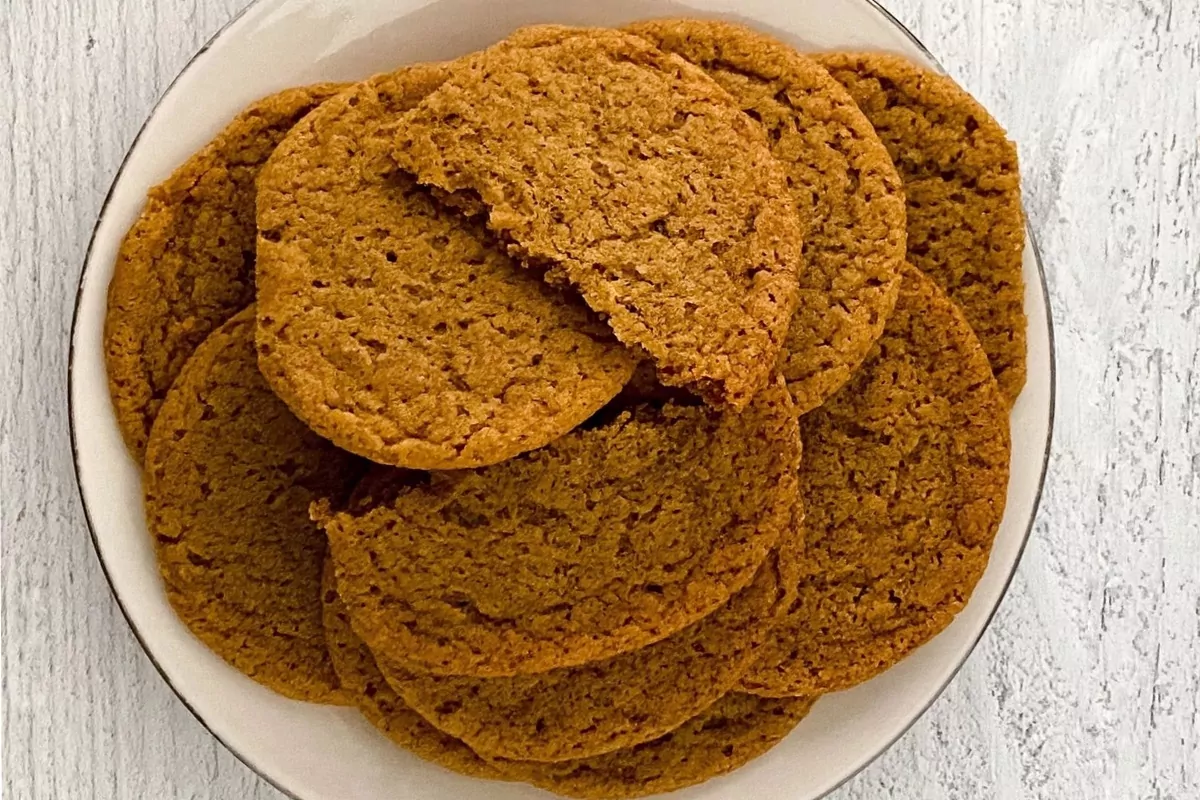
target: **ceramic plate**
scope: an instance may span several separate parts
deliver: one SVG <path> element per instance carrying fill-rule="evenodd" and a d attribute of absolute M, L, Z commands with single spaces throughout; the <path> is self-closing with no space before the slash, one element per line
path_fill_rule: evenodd
<path fill-rule="evenodd" d="M 72 340 L 70 401 L 77 474 L 95 546 L 115 594 L 139 640 L 170 685 L 207 728 L 255 771 L 285 792 L 303 800 L 374 800 L 378 798 L 453 798 L 457 800 L 511 800 L 549 796 L 526 786 L 479 781 L 454 775 L 395 748 L 352 710 L 313 706 L 282 699 L 236 672 L 194 639 L 172 613 L 157 574 L 151 542 L 143 520 L 139 471 L 124 450 L 107 392 L 101 344 L 106 292 L 121 238 L 142 207 L 145 192 L 212 137 L 247 103 L 281 88 L 325 80 L 355 80 L 414 61 L 448 59 L 493 43 L 520 25 L 543 22 L 606 26 L 660 16 L 715 16 L 744 21 L 804 49 L 885 49 L 934 66 L 926 49 L 892 17 L 869 0 L 596 0 L 584 3 L 527 0 L 258 0 L 207 44 L 169 88 L 127 154 L 97 224 L 79 288 Z M 1029 329 L 1029 380 L 1013 412 L 1013 468 L 1006 513 L 987 570 L 965 610 L 946 631 L 887 673 L 857 688 L 821 699 L 807 719 L 775 750 L 733 774 L 672 796 L 683 800 L 742 797 L 758 800 L 807 800 L 821 796 L 855 773 L 893 743 L 938 696 L 978 641 L 1006 589 L 1032 525 L 1047 459 L 1053 408 L 1053 349 L 1048 306 L 1038 257 L 1031 236 L 1025 259 Z"/>

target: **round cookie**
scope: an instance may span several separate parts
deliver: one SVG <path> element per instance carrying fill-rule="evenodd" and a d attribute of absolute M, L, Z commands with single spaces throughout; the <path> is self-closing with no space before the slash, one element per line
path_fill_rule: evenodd
<path fill-rule="evenodd" d="M 844 84 L 883 140 L 904 183 L 908 203 L 907 214 L 908 261 L 935 280 L 961 308 L 982 344 L 1001 389 L 1011 405 L 1019 395 L 1026 378 L 1026 317 L 1024 311 L 1023 257 L 1025 238 L 1017 150 L 1002 128 L 982 106 L 950 78 L 888 54 L 825 53 L 816 57 L 835 79 Z"/>
<path fill-rule="evenodd" d="M 818 406 L 851 378 L 879 336 L 894 304 L 905 254 L 905 202 L 902 184 L 882 142 L 850 96 L 819 64 L 767 35 L 736 24 L 713 20 L 686 19 L 639 22 L 625 29 L 701 67 L 736 100 L 743 111 L 764 126 L 772 152 L 785 171 L 792 199 L 801 217 L 811 221 L 804 242 L 804 268 L 799 277 L 799 299 L 779 364 L 801 415 Z"/>
<path fill-rule="evenodd" d="M 1005 507 L 1010 451 L 1008 410 L 980 344 L 960 311 L 930 279 L 905 266 L 897 305 L 872 356 L 847 386 L 800 422 L 806 455 L 798 473 L 805 510 L 806 567 L 792 609 L 742 683 L 743 690 L 768 695 L 811 695 L 847 688 L 878 674 L 947 626 L 965 604 L 984 569 Z"/>
<path fill-rule="evenodd" d="M 648 352 L 665 384 L 692 388 L 713 404 L 740 409 L 768 382 L 796 303 L 802 232 L 780 165 L 772 157 L 764 135 L 723 90 L 695 66 L 655 48 L 641 38 L 611 30 L 544 26 L 522 29 L 502 43 L 458 63 L 444 84 L 400 120 L 393 154 L 399 164 L 424 183 L 466 199 L 453 204 L 470 211 L 486 209 L 488 225 L 532 268 L 548 271 L 548 280 L 571 283 L 625 344 Z"/>
<path fill-rule="evenodd" d="M 343 87 L 332 83 L 282 91 L 250 105 L 209 143 L 148 193 L 146 205 L 122 243 L 109 287 L 104 336 L 104 346 L 110 390 L 120 430 L 130 452 L 141 464 L 150 430 L 163 399 L 188 358 L 208 334 L 254 300 L 255 234 L 255 180 L 260 168 L 289 129 L 313 108 Z"/>
<path fill-rule="evenodd" d="M 753 582 L 717 611 L 679 632 L 652 645 L 605 660 L 534 675 L 494 678 L 429 675 L 383 659 L 378 662 L 387 680 L 409 706 L 437 728 L 461 740 L 484 757 L 537 761 L 562 761 L 595 756 L 657 738 L 697 715 L 728 692 L 751 666 L 779 616 L 790 606 L 797 577 L 796 564 L 800 544 L 796 519 L 796 535 L 785 536 L 785 553 L 768 557 Z"/>
<path fill-rule="evenodd" d="M 354 632 L 331 575 L 327 572 L 325 616 L 330 652 L 348 694 L 353 696 L 364 716 L 396 744 L 429 761 L 465 775 L 489 779 L 525 781 L 564 796 L 586 798 L 633 798 L 695 785 L 743 766 L 781 741 L 806 715 L 815 701 L 805 698 L 764 698 L 740 693 L 727 694 L 696 717 L 655 740 L 595 757 L 554 763 L 543 763 L 481 758 L 462 742 L 437 730 L 405 705 L 384 680 L 369 649 Z"/>
<path fill-rule="evenodd" d="M 332 99 L 297 126 L 281 144 L 259 177 L 258 287 L 260 364 L 268 381 L 299 417 L 336 444 L 377 462 L 418 469 L 449 469 L 489 465 L 542 446 L 575 427 L 616 395 L 632 373 L 635 361 L 585 305 L 518 266 L 490 240 L 481 225 L 444 208 L 388 157 L 396 117 L 444 80 L 446 66 L 417 66 L 367 80 Z"/>
<path fill-rule="evenodd" d="M 735 692 L 726 696 L 702 713 L 673 731 L 651 742 L 588 759 L 548 764 L 525 762 L 504 762 L 498 765 L 510 778 L 522 780 L 562 796 L 592 800 L 623 800 L 673 791 L 701 783 L 739 768 L 775 747 L 807 714 L 815 701 L 805 698 L 764 698 Z"/>
<path fill-rule="evenodd" d="M 340 590 L 358 632 L 381 658 L 411 663 L 433 673 L 498 677 L 535 673 L 595 661 L 652 644 L 710 614 L 749 582 L 791 521 L 799 453 L 797 423 L 786 388 L 779 382 L 763 390 L 746 412 L 723 414 L 704 406 L 636 409 L 599 428 L 579 428 L 538 451 L 480 470 L 434 473 L 416 482 L 409 473 L 378 471 L 360 486 L 348 509 L 333 514 L 327 506 L 314 509 L 329 535 Z"/>
<path fill-rule="evenodd" d="M 309 518 L 309 505 L 316 499 L 344 500 L 360 471 L 357 460 L 307 430 L 270 391 L 258 371 L 254 343 L 254 311 L 251 306 L 208 336 L 184 367 L 163 404 L 150 434 L 145 461 L 145 508 L 169 602 L 184 623 L 205 644 L 233 666 L 260 683 L 291 698 L 319 702 L 342 702 L 323 637 L 320 573 L 328 550 L 324 534 Z"/>
<path fill-rule="evenodd" d="M 397 745 L 426 760 L 456 772 L 473 777 L 500 780 L 506 779 L 500 772 L 477 755 L 461 741 L 442 733 L 409 708 L 384 679 L 376 664 L 374 657 L 363 641 L 353 632 L 345 607 L 337 593 L 334 571 L 330 561 L 324 572 L 323 590 L 325 634 L 333 665 L 344 692 L 357 707 L 366 719 Z"/>

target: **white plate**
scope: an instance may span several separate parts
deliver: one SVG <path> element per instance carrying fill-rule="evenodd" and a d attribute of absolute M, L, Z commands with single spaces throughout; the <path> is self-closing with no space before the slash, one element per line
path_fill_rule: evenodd
<path fill-rule="evenodd" d="M 377 798 L 444 798 L 490 800 L 547 797 L 533 788 L 466 779 L 425 763 L 392 746 L 352 710 L 318 707 L 285 700 L 237 673 L 193 638 L 172 613 L 159 580 L 142 513 L 139 471 L 125 452 L 108 397 L 101 344 L 106 292 L 121 238 L 140 210 L 146 192 L 202 145 L 247 103 L 275 90 L 316 81 L 357 79 L 413 61 L 449 58 L 488 45 L 522 24 L 541 22 L 610 25 L 657 16 L 721 16 L 746 21 L 805 49 L 853 48 L 890 50 L 934 66 L 931 56 L 913 36 L 871 0 L 593 0 L 583 3 L 529 0 L 258 0 L 203 48 L 167 91 L 126 156 L 97 224 L 80 285 L 72 338 L 70 401 L 77 474 L 95 546 L 115 594 L 139 640 L 170 685 L 207 728 L 249 766 L 283 791 L 305 800 L 373 800 Z M 966 609 L 946 631 L 889 672 L 853 690 L 823 698 L 804 722 L 775 750 L 732 775 L 674 795 L 680 799 L 753 797 L 757 800 L 807 800 L 821 796 L 862 768 L 895 741 L 944 689 L 980 637 L 1008 585 L 1032 525 L 1048 455 L 1054 395 L 1052 331 L 1038 256 L 1031 236 L 1024 260 L 1029 322 L 1029 379 L 1013 414 L 1013 467 L 1007 509 L 987 570 Z"/>

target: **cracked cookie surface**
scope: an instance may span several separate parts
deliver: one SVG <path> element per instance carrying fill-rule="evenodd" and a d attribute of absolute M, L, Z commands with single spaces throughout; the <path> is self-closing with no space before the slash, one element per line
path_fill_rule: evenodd
<path fill-rule="evenodd" d="M 660 20 L 632 24 L 625 29 L 699 66 L 732 96 L 744 112 L 763 126 L 772 152 L 785 172 L 789 191 L 801 219 L 808 219 L 798 300 L 778 366 L 786 378 L 800 414 L 815 408 L 851 378 L 879 336 L 894 304 L 905 254 L 905 204 L 903 187 L 885 147 L 850 95 L 821 65 L 771 37 L 740 25 L 712 20 Z"/>
<path fill-rule="evenodd" d="M 766 698 L 740 693 L 730 693 L 701 713 L 671 732 L 655 740 L 600 756 L 558 763 L 504 762 L 501 767 L 507 775 L 563 796 L 588 800 L 624 800 L 673 791 L 701 783 L 739 768 L 765 753 L 785 738 L 808 714 L 814 701 L 805 697 Z"/>
<path fill-rule="evenodd" d="M 325 611 L 330 650 L 343 683 L 365 717 L 396 744 L 429 761 L 465 775 L 496 780 L 521 780 L 564 796 L 602 800 L 641 797 L 691 786 L 731 771 L 762 755 L 783 739 L 808 713 L 814 701 L 804 698 L 766 698 L 740 693 L 728 694 L 669 733 L 647 742 L 597 756 L 552 763 L 527 762 L 482 758 L 461 741 L 437 730 L 404 704 L 403 700 L 385 681 L 370 650 L 352 629 L 346 608 L 338 596 L 334 577 L 327 572 Z"/>
<path fill-rule="evenodd" d="M 839 393 L 800 421 L 805 455 L 799 471 L 800 495 L 805 507 L 806 556 L 795 603 L 755 666 L 742 681 L 743 690 L 768 695 L 813 695 L 847 688 L 879 674 L 946 627 L 965 604 L 984 570 L 1005 507 L 1010 451 L 1008 409 L 979 342 L 961 312 L 932 281 L 912 267 L 904 267 L 901 293 L 885 331 L 862 369 Z"/>
<path fill-rule="evenodd" d="M 343 702 L 322 633 L 321 572 L 328 548 L 322 531 L 308 516 L 313 500 L 345 498 L 361 471 L 358 459 L 337 449 L 305 427 L 269 389 L 257 368 L 254 341 L 254 309 L 249 307 L 210 335 L 187 363 L 170 391 L 152 428 L 145 464 L 146 515 L 168 599 L 179 617 L 202 642 L 245 675 L 290 698 L 318 702 Z"/>
<path fill-rule="evenodd" d="M 363 641 L 353 631 L 346 608 L 338 594 L 332 561 L 325 568 L 323 583 L 323 618 L 327 644 L 338 679 L 348 698 L 369 722 L 394 743 L 422 758 L 458 773 L 473 777 L 498 780 L 503 779 L 503 775 L 461 741 L 438 730 L 405 705 L 404 701 L 389 685 L 378 667 L 374 656 Z"/>
<path fill-rule="evenodd" d="M 920 67 L 899 57 L 875 53 L 828 53 L 815 56 L 834 78 L 845 85 L 886 146 L 906 188 L 908 261 L 934 280 L 962 309 L 988 355 L 990 365 L 1009 403 L 1015 402 L 1027 378 L 1027 321 L 1024 309 L 1023 257 L 1025 238 L 1017 149 L 994 118 L 969 94 L 947 76 Z"/>
<path fill-rule="evenodd" d="M 445 80 L 447 66 L 428 64 L 373 78 L 337 96 L 296 127 L 282 143 L 260 176 L 258 205 L 259 243 L 258 287 L 260 364 L 268 381 L 299 417 L 336 444 L 377 462 L 418 469 L 448 469 L 489 465 L 541 446 L 572 429 L 616 395 L 632 373 L 634 360 L 584 304 L 517 265 L 491 241 L 482 226 L 446 209 L 389 158 L 394 119 Z"/>
<path fill-rule="evenodd" d="M 254 300 L 255 232 L 255 178 L 280 140 L 303 116 L 343 87 L 338 84 L 322 84 L 279 92 L 250 105 L 210 142 L 149 192 L 144 209 L 123 240 L 109 287 L 104 336 L 105 357 L 110 390 L 121 432 L 130 453 L 141 464 L 150 430 L 163 399 L 185 362 L 207 335 Z"/>
<path fill-rule="evenodd" d="M 416 475 L 378 469 L 361 484 L 346 510 L 315 509 L 329 536 L 340 590 L 357 630 L 380 657 L 413 664 L 434 673 L 497 677 L 542 672 L 610 657 L 659 641 L 714 611 L 750 581 L 790 523 L 796 496 L 795 469 L 800 456 L 796 420 L 787 390 L 781 382 L 764 389 L 745 413 L 723 413 L 704 406 L 636 409 L 598 428 L 578 429 L 539 450 L 485 469 Z"/>
<path fill-rule="evenodd" d="M 763 130 L 743 114 L 731 97 L 698 68 L 631 35 L 611 30 L 542 26 L 522 29 L 500 44 L 459 62 L 445 82 L 399 121 L 393 153 L 398 163 L 424 183 L 449 193 L 454 206 L 486 216 L 488 226 L 533 270 L 545 270 L 549 281 L 570 283 L 626 344 L 647 351 L 665 384 L 691 387 L 713 404 L 742 409 L 769 379 L 795 307 L 803 234 L 782 171 L 768 149 Z"/>
<path fill-rule="evenodd" d="M 488 758 L 557 762 L 599 755 L 657 738 L 705 710 L 731 689 L 752 664 L 778 618 L 789 607 L 794 590 L 800 546 L 798 521 L 781 540 L 781 551 L 769 556 L 752 582 L 710 615 L 660 642 L 608 659 L 534 675 L 494 678 L 430 675 L 384 659 L 379 663 L 386 678 L 410 706 L 441 730 L 458 738 Z"/>

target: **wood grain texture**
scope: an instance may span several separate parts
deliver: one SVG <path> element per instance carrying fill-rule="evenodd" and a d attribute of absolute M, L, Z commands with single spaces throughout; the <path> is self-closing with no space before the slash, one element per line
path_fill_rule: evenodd
<path fill-rule="evenodd" d="M 1021 146 L 1028 210 L 1049 270 L 1059 354 L 1059 402 L 1054 460 L 1034 538 L 995 622 L 955 683 L 900 743 L 835 794 L 838 799 L 1195 798 L 1200 792 L 1200 4 L 1192 0 L 890 0 L 889 6 L 1004 123 Z M 213 740 L 173 696 L 137 645 L 113 601 L 89 544 L 71 470 L 65 403 L 67 335 L 75 287 L 93 221 L 125 150 L 159 94 L 204 40 L 239 9 L 245 0 L 4 0 L 0 13 L 0 182 L 9 199 L 0 209 L 0 382 L 0 533 L 3 537 L 3 796 L 13 798 L 279 798 Z"/>

